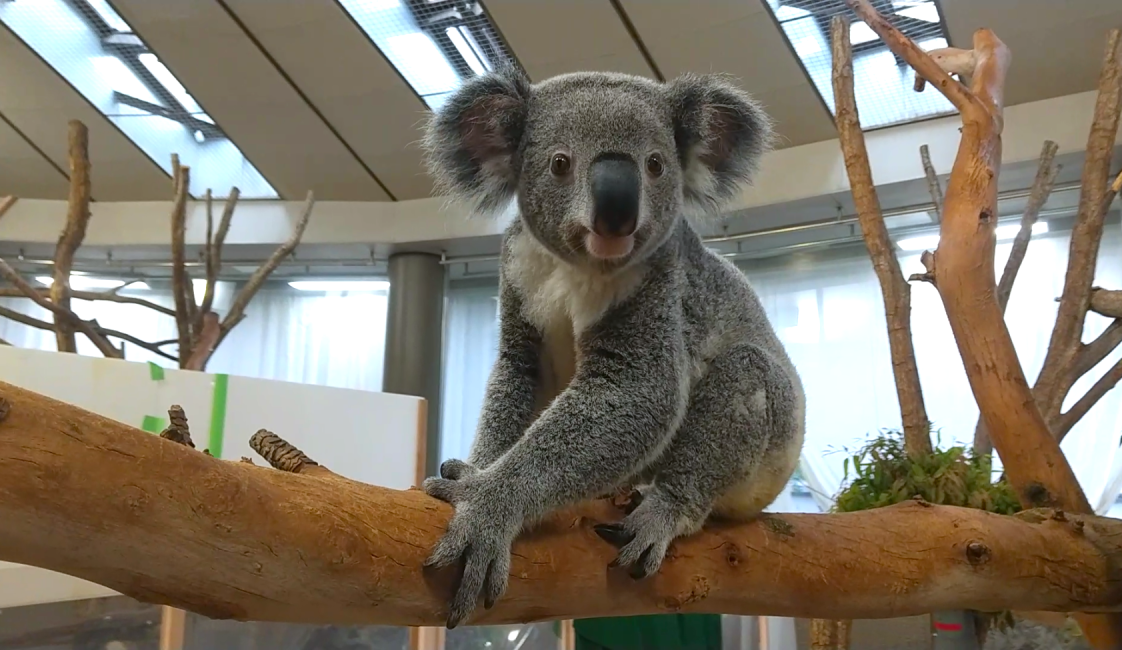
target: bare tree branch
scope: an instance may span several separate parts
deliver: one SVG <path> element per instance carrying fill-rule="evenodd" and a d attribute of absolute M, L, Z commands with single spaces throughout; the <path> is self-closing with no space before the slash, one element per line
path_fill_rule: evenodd
<path fill-rule="evenodd" d="M 253 274 L 237 295 L 221 324 L 221 333 L 215 347 L 220 344 L 225 337 L 245 316 L 244 311 L 263 284 L 280 263 L 294 251 L 300 242 L 310 219 L 315 202 L 313 191 L 309 191 L 300 216 L 289 239 L 275 250 L 272 254 Z"/>
<path fill-rule="evenodd" d="M 1068 411 L 1060 415 L 1055 426 L 1055 435 L 1061 438 L 1069 432 L 1079 420 L 1085 416 L 1098 401 L 1117 385 L 1122 378 L 1122 359 L 1120 359 L 1101 377 L 1091 387 Z"/>
<path fill-rule="evenodd" d="M 0 198 L 0 218 L 2 218 L 15 204 L 18 200 L 18 197 L 14 196 L 4 196 Z"/>
<path fill-rule="evenodd" d="M 122 304 L 131 304 L 145 307 L 174 318 L 175 314 L 174 310 L 144 299 L 133 296 L 122 296 L 115 293 L 119 288 L 112 291 L 98 292 L 71 290 L 70 294 L 73 299 L 89 301 L 104 301 Z M 15 288 L 7 287 L 0 287 L 0 297 L 11 297 L 28 298 L 27 294 Z M 49 289 L 32 288 L 38 294 L 45 297 L 49 296 Z"/>
<path fill-rule="evenodd" d="M 56 314 L 69 318 L 74 327 L 88 338 L 107 358 L 123 358 L 121 351 L 117 349 L 89 323 L 83 320 L 71 311 L 63 309 L 53 303 L 32 287 L 5 261 L 0 258 L 0 274 L 38 305 Z"/>
<path fill-rule="evenodd" d="M 876 191 L 854 96 L 852 55 L 847 22 L 841 15 L 834 17 L 831 26 L 831 38 L 833 45 L 833 80 L 836 120 L 848 175 L 862 233 L 881 287 L 885 306 L 891 357 L 896 387 L 899 398 L 906 445 L 910 454 L 931 453 L 930 424 L 925 407 L 915 357 L 910 325 L 910 287 L 903 275 L 885 224 Z"/>
<path fill-rule="evenodd" d="M 928 145 L 924 144 L 920 148 L 921 161 L 934 207 L 935 219 L 936 223 L 940 222 L 942 218 L 943 200 L 943 194 L 941 185 L 931 160 Z"/>
<path fill-rule="evenodd" d="M 68 205 L 66 223 L 57 243 L 53 271 L 53 281 L 48 292 L 51 302 L 64 311 L 54 313 L 55 332 L 58 352 L 77 353 L 74 325 L 68 314 L 72 314 L 70 298 L 70 275 L 75 254 L 84 239 L 90 217 L 89 207 L 91 190 L 90 167 L 88 152 L 88 131 L 85 125 L 77 120 L 71 120 L 69 124 L 68 143 L 68 156 L 70 171 Z"/>
<path fill-rule="evenodd" d="M 185 240 L 186 218 L 186 207 L 190 174 L 189 168 L 179 164 L 178 156 L 173 155 L 174 187 L 175 197 L 171 217 L 172 285 L 179 344 L 179 358 L 184 359 L 190 355 L 191 332 L 190 327 L 192 321 L 190 313 L 188 287 L 191 283 L 186 271 Z"/>
<path fill-rule="evenodd" d="M 1090 296 L 1110 192 L 1110 165 L 1122 107 L 1122 31 L 1113 28 L 1109 34 L 1098 86 L 1098 94 L 1086 150 L 1078 212 L 1071 236 L 1065 282 L 1056 320 L 1043 366 L 1034 387 L 1034 394 L 1047 419 L 1058 417 L 1066 395 L 1078 378 L 1072 371 L 1080 348 L 1086 314 L 1090 304 Z"/>

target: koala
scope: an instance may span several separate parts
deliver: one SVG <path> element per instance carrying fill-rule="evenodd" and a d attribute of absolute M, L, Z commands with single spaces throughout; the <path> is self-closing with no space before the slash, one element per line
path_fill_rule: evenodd
<path fill-rule="evenodd" d="M 804 394 L 800 379 L 743 273 L 706 247 L 687 216 L 713 214 L 748 183 L 772 136 L 769 118 L 750 97 L 722 77 L 687 75 L 666 83 L 617 73 L 571 73 L 532 84 L 517 70 L 505 69 L 468 80 L 428 122 L 424 141 L 427 165 L 439 188 L 482 212 L 494 212 L 516 201 L 518 216 L 504 231 L 500 265 L 498 357 L 491 371 L 475 441 L 467 460 L 447 460 L 422 489 L 455 506 L 455 513 L 425 565 L 436 568 L 462 561 L 464 570 L 448 608 L 447 627 L 455 627 L 474 612 L 480 595 L 489 609 L 507 588 L 512 543 L 521 530 L 555 509 L 636 484 L 642 497 L 621 522 L 597 525 L 596 533 L 619 548 L 614 563 L 639 580 L 657 572 L 673 539 L 696 532 L 710 516 L 742 520 L 755 517 L 781 493 L 798 463 L 805 431 Z"/>

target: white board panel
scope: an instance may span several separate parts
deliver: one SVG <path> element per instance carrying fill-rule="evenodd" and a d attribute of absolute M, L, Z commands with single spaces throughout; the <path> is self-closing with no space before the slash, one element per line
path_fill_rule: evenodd
<path fill-rule="evenodd" d="M 396 489 L 406 489 L 417 484 L 418 442 L 424 439 L 421 420 L 424 399 L 409 396 L 231 376 L 229 382 L 223 458 L 254 457 L 247 440 L 259 429 L 268 429 L 301 449 L 312 459 L 336 473 L 359 481 Z"/>

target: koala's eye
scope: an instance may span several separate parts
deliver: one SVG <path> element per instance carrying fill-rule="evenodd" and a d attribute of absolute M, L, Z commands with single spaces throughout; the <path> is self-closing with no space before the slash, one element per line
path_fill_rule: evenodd
<path fill-rule="evenodd" d="M 659 154 L 653 154 L 647 158 L 646 166 L 648 173 L 655 177 L 661 176 L 663 174 L 665 167 L 662 158 Z"/>
<path fill-rule="evenodd" d="M 561 153 L 555 153 L 551 160 L 550 169 L 551 173 L 557 176 L 563 176 L 568 174 L 571 169 L 571 160 L 568 155 Z"/>

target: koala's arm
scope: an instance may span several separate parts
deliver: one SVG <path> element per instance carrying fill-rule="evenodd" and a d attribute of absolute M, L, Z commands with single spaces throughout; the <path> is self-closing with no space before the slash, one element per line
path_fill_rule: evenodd
<path fill-rule="evenodd" d="M 539 379 L 541 335 L 522 315 L 522 299 L 517 289 L 502 280 L 499 295 L 499 346 L 498 355 L 489 377 L 475 439 L 468 462 L 478 469 L 484 469 L 493 463 L 517 442 L 530 424 L 535 404 L 535 394 Z"/>
<path fill-rule="evenodd" d="M 573 381 L 550 405 L 510 450 L 485 472 L 489 496 L 501 503 L 500 509 L 524 520 L 533 520 L 556 508 L 609 491 L 649 462 L 668 441 L 685 410 L 688 386 L 683 380 L 686 375 L 680 313 L 673 298 L 674 290 L 668 277 L 650 277 L 633 297 L 611 308 L 600 321 L 581 334 L 578 341 L 579 362 Z"/>

